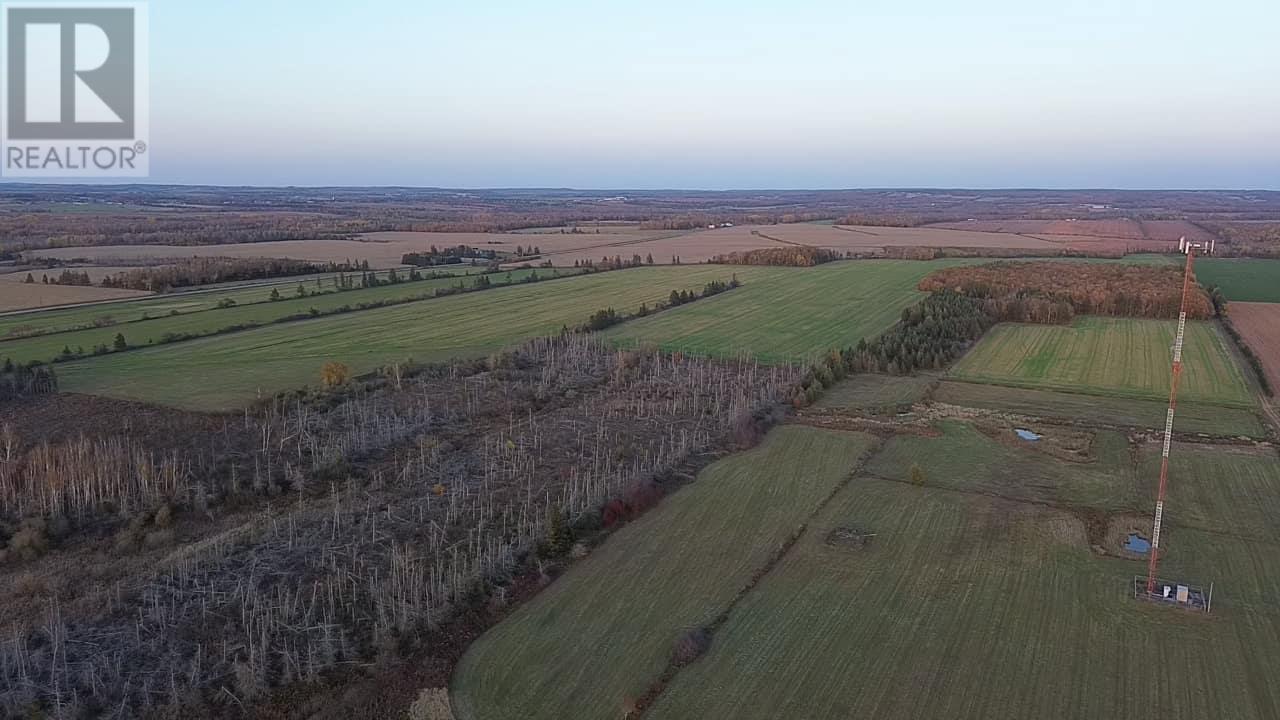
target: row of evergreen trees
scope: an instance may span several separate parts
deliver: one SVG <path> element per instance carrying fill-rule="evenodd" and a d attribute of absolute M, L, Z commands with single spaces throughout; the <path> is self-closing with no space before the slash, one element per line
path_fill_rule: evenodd
<path fill-rule="evenodd" d="M 833 351 L 812 367 L 802 382 L 794 402 L 799 407 L 816 400 L 822 392 L 849 374 L 875 372 L 894 374 L 909 374 L 923 370 L 939 370 L 958 358 L 996 322 L 982 300 L 949 290 L 932 293 L 920 304 L 903 310 L 901 322 L 875 340 L 862 340 L 854 347 Z"/>
<path fill-rule="evenodd" d="M 921 370 L 940 369 L 959 357 L 996 322 L 986 310 L 981 300 L 949 290 L 932 294 L 919 304 L 903 310 L 901 322 L 892 329 L 873 341 L 862 340 L 856 347 L 845 350 L 842 355 L 846 370 L 853 372 L 882 372 L 892 374 L 908 374 Z"/>

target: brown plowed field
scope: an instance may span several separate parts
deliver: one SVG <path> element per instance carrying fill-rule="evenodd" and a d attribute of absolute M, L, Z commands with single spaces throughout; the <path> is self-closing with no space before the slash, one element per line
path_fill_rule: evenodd
<path fill-rule="evenodd" d="M 1280 303 L 1254 303 L 1232 302 L 1229 306 L 1229 312 L 1232 323 L 1263 364 L 1268 380 L 1272 387 L 1280 390 Z"/>
<path fill-rule="evenodd" d="M 692 231 L 644 230 L 632 227 L 589 229 L 579 234 L 541 233 L 454 233 L 398 232 L 370 233 L 353 240 L 307 240 L 228 244 L 213 246 L 115 246 L 58 248 L 30 252 L 32 256 L 69 259 L 81 258 L 100 265 L 148 260 L 200 256 L 289 258 L 321 262 L 365 259 L 376 268 L 396 267 L 405 253 L 425 251 L 433 245 L 439 247 L 463 245 L 509 252 L 517 246 L 537 246 L 543 251 L 539 262 L 549 260 L 559 267 L 571 266 L 577 261 L 652 255 L 656 264 L 670 264 L 677 254 L 683 263 L 704 262 L 716 256 L 757 249 L 803 245 L 839 251 L 874 254 L 886 248 L 914 247 L 1025 250 L 1051 254 L 1066 249 L 1115 255 L 1132 252 L 1169 250 L 1170 244 L 1145 240 L 1083 235 L 1033 235 L 930 227 L 914 228 L 845 226 L 800 223 L 792 224 L 744 226 Z"/>
<path fill-rule="evenodd" d="M 39 282 L 31 284 L 19 282 L 0 282 L 0 312 L 113 300 L 145 296 L 150 294 L 138 291 L 110 289 L 97 287 L 46 285 Z"/>
<path fill-rule="evenodd" d="M 1155 220 L 1139 221 L 1122 218 L 1118 219 L 1079 220 L 1009 220 L 967 221 L 934 224 L 927 227 L 982 232 L 1009 233 L 1033 235 L 1078 236 L 1139 241 L 1158 241 L 1174 243 L 1184 236 L 1193 241 L 1209 241 L 1212 235 L 1194 224 L 1180 220 Z"/>

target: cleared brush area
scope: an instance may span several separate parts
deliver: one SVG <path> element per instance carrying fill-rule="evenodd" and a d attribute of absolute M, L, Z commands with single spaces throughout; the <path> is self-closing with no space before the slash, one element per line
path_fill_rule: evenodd
<path fill-rule="evenodd" d="M 670 290 L 701 290 L 708 281 L 724 281 L 733 274 L 720 266 L 635 269 L 505 287 L 396 306 L 284 324 L 62 364 L 57 369 L 61 389 L 205 410 L 240 408 L 256 398 L 318 382 L 321 365 L 332 360 L 345 363 L 358 373 L 413 359 L 419 362 L 443 362 L 462 357 L 480 357 L 532 338 L 546 336 L 585 322 L 590 314 L 605 307 L 634 313 L 641 304 L 664 300 Z M 746 272 L 738 275 L 750 283 Z"/>
<path fill-rule="evenodd" d="M 1167 398 L 1169 392 L 1171 353 L 1176 327 L 1175 321 L 1082 317 L 1069 326 L 1002 324 L 992 329 L 981 342 L 955 365 L 951 373 L 956 379 L 1013 386 L 1158 400 Z M 1184 354 L 1184 369 L 1180 400 L 1245 408 L 1255 407 L 1249 386 L 1217 329 L 1208 322 L 1188 322 Z"/>
<path fill-rule="evenodd" d="M 262 412 L 214 419 L 171 411 L 130 416 L 124 403 L 76 404 L 74 397 L 40 398 L 38 429 L 0 427 L 8 461 L 0 465 L 0 716 L 59 715 L 54 708 L 81 707 L 85 716 L 177 716 L 192 717 L 275 716 L 252 707 L 275 688 L 290 685 L 287 697 L 331 691 L 328 673 L 363 675 L 366 668 L 403 660 L 435 669 L 417 687 L 443 687 L 460 649 L 511 596 L 525 594 L 571 552 L 566 526 L 590 533 L 613 522 L 606 511 L 621 497 L 637 512 L 701 454 L 718 455 L 756 437 L 756 421 L 788 396 L 798 379 L 793 369 L 618 351 L 587 335 L 534 341 L 488 362 L 461 362 L 399 378 L 381 379 L 328 396 L 276 402 Z M 738 486 L 721 487 L 724 505 L 702 508 L 700 527 L 725 523 L 745 534 L 772 501 L 797 514 L 811 495 L 828 491 L 841 472 L 806 476 L 809 493 L 785 484 L 762 485 L 757 501 L 725 517 Z M 324 705 L 334 717 L 389 717 L 340 691 Z M 832 448 L 815 443 L 788 461 Z M 82 417 L 96 410 L 104 415 L 95 424 Z"/>
<path fill-rule="evenodd" d="M 622 530 L 537 597 L 475 643 L 460 664 L 451 687 L 458 720 L 484 720 L 622 716 L 667 666 L 678 640 L 689 631 L 708 625 L 725 610 L 752 577 L 836 488 L 875 441 L 867 436 L 787 426 L 770 433 L 759 448 L 723 460 L 703 471 L 694 483 Z"/>
<path fill-rule="evenodd" d="M 1162 432 L 1166 418 L 1167 402 L 1006 387 L 980 383 L 945 381 L 938 385 L 932 396 L 935 401 L 957 406 L 1012 413 L 1026 416 L 1134 427 Z M 1217 436 L 1244 436 L 1262 439 L 1267 434 L 1257 415 L 1253 411 L 1196 403 L 1183 402 L 1178 405 L 1175 432 L 1202 433 Z"/>
<path fill-rule="evenodd" d="M 721 356 L 749 353 L 765 362 L 808 361 L 832 349 L 853 346 L 860 340 L 874 338 L 900 320 L 902 310 L 925 297 L 914 285 L 933 271 L 956 264 L 950 261 L 852 261 L 828 263 L 815 268 L 737 268 L 733 270 L 746 278 L 746 272 L 772 271 L 767 281 L 749 282 L 735 293 L 628 323 L 606 334 L 621 346 L 655 345 L 665 349 Z"/>

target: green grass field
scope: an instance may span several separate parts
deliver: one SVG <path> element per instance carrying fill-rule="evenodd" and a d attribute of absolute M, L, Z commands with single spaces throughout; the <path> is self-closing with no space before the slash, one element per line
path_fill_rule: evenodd
<path fill-rule="evenodd" d="M 266 327 L 61 364 L 57 368 L 61 389 L 208 410 L 233 409 L 261 396 L 318 382 L 319 368 L 328 360 L 345 362 L 358 372 L 372 371 L 388 363 L 412 360 L 427 362 L 487 354 L 529 338 L 554 334 L 566 325 L 582 324 L 594 310 L 609 306 L 631 313 L 642 303 L 654 304 L 675 289 L 697 290 L 711 280 L 725 280 L 733 273 L 724 267 L 702 266 L 644 268 L 546 281 Z M 738 273 L 746 281 L 776 274 L 766 267 Z"/>
<path fill-rule="evenodd" d="M 1083 421 L 1135 427 L 1162 431 L 1166 419 L 1167 401 L 1102 396 L 1007 387 L 981 383 L 944 381 L 934 390 L 933 399 L 941 403 L 1041 417 Z M 1249 410 L 1186 402 L 1179 402 L 1175 426 L 1178 432 L 1204 433 L 1219 436 L 1245 436 L 1264 439 L 1266 432 L 1256 413 Z"/>
<path fill-rule="evenodd" d="M 1205 535 L 1171 532 L 1173 551 L 1190 544 L 1199 552 L 1165 564 L 1174 576 L 1217 581 L 1214 616 L 1207 618 L 1136 602 L 1130 594 L 1132 576 L 1143 573 L 1143 562 L 1096 556 L 1082 541 L 1082 525 L 1070 515 L 968 494 L 874 480 L 859 480 L 850 485 L 779 566 L 740 604 L 716 638 L 708 655 L 679 674 L 647 716 L 656 720 L 773 720 L 777 718 L 967 718 L 986 720 L 1031 718 L 1130 718 L 1134 720 L 1258 719 L 1275 717 L 1280 708 L 1280 687 L 1270 680 L 1280 658 L 1280 616 L 1274 604 L 1280 578 L 1273 546 L 1246 546 Z M 827 546 L 822 540 L 830 528 L 852 526 L 877 534 L 868 549 L 852 550 Z M 1256 563 L 1239 563 L 1255 552 Z"/>
<path fill-rule="evenodd" d="M 936 270 L 955 265 L 957 261 L 850 261 L 831 263 L 808 269 L 783 269 L 785 280 L 751 283 L 733 293 L 632 322 L 610 331 L 608 336 L 621 344 L 653 344 L 664 349 L 727 356 L 746 351 L 765 361 L 808 361 L 834 348 L 855 345 L 861 338 L 873 339 L 898 321 L 902 310 L 925 296 L 915 288 L 919 281 Z"/>
<path fill-rule="evenodd" d="M 1002 324 L 992 329 L 983 340 L 954 366 L 951 375 L 959 379 L 1013 386 L 1158 400 L 1167 399 L 1170 385 L 1171 350 L 1177 326 L 1174 321 L 1088 317 L 1082 317 L 1069 326 Z M 1219 331 L 1209 322 L 1189 322 L 1183 356 L 1184 372 L 1180 395 L 1181 400 L 1248 408 L 1256 406 L 1248 384 Z"/>
<path fill-rule="evenodd" d="M 344 361 L 360 372 L 408 359 L 435 361 L 485 354 L 586 321 L 594 310 L 609 307 L 628 313 L 665 299 L 672 290 L 700 290 L 710 280 L 724 281 L 736 274 L 745 285 L 728 293 L 624 324 L 607 335 L 623 345 L 669 338 L 664 347 L 685 347 L 727 356 L 746 349 L 766 361 L 801 358 L 881 333 L 898 319 L 901 309 L 921 297 L 914 284 L 944 263 L 867 261 L 834 263 L 813 269 L 698 265 L 650 267 L 507 288 L 285 324 L 61 364 L 57 369 L 62 389 L 201 409 L 231 409 L 261 396 L 314 383 L 321 365 L 328 360 Z M 60 352 L 69 335 L 27 339 L 33 353 Z M 178 327 L 189 327 L 192 318 L 208 315 L 215 329 L 227 326 L 225 310 L 169 319 Z M 122 330 L 132 345 L 141 339 L 119 327 L 89 332 L 96 343 Z M 242 309 L 248 316 L 279 311 L 284 302 Z M 336 304 L 354 302 L 354 292 L 331 296 Z M 295 301 L 302 312 L 320 298 Z M 376 289 L 391 292 L 418 284 Z M 158 320 L 146 323 L 159 331 Z"/>
<path fill-rule="evenodd" d="M 334 290 L 332 274 L 302 278 L 287 278 L 227 284 L 130 300 L 99 303 L 74 307 L 30 311 L 0 315 L 0 357 L 4 356 L 4 339 L 33 332 L 59 332 L 102 325 L 120 324 L 122 329 L 143 318 L 160 318 L 176 312 L 185 314 L 217 309 L 218 303 L 229 299 L 241 306 L 268 302 L 273 287 L 286 299 L 294 296 L 297 285 L 301 283 L 311 292 L 328 293 Z M 435 270 L 459 274 L 479 273 L 478 269 L 465 270 Z M 378 272 L 378 276 L 385 279 L 387 272 Z"/>
<path fill-rule="evenodd" d="M 344 306 L 354 307 L 361 303 L 392 302 L 431 294 L 437 289 L 471 284 L 475 278 L 451 277 L 322 294 L 301 298 L 295 296 L 297 284 L 285 286 L 281 293 L 283 300 L 269 301 L 271 288 L 258 288 L 241 303 L 229 308 L 207 308 L 208 300 L 201 300 L 197 311 L 182 311 L 176 315 L 165 314 L 146 320 L 105 327 L 0 341 L 0 357 L 8 357 L 16 362 L 51 361 L 67 348 L 74 352 L 80 349 L 87 353 L 100 344 L 111 347 L 117 333 L 124 335 L 131 347 L 159 343 L 166 334 L 210 334 L 226 328 L 244 325 L 266 325 L 278 319 L 307 313 L 313 308 L 322 313 L 331 312 Z M 491 276 L 494 283 L 518 282 L 534 271 L 521 270 Z M 574 271 L 544 270 L 537 271 L 544 279 L 556 273 L 572 275 Z"/>
<path fill-rule="evenodd" d="M 1060 460 L 1032 449 L 998 443 L 963 421 L 941 423 L 942 436 L 935 438 L 907 435 L 894 436 L 863 470 L 867 475 L 894 481 L 909 481 L 909 467 L 916 464 L 923 470 L 929 485 L 953 490 L 976 491 L 1029 502 L 1075 507 L 1092 507 L 1114 512 L 1147 510 L 1145 496 L 1141 494 L 1131 461 L 1126 436 L 1113 432 L 1098 432 L 1092 449 L 1096 460 L 1088 463 L 1073 463 Z"/>
<path fill-rule="evenodd" d="M 1227 447 L 1209 450 L 1202 446 L 1179 444 L 1171 452 L 1166 518 L 1175 528 L 1184 527 L 1212 533 L 1225 531 L 1235 536 L 1257 541 L 1280 543 L 1280 463 L 1274 451 L 1243 447 Z M 1142 495 L 1153 498 L 1157 491 L 1161 447 L 1154 442 L 1142 449 L 1139 476 L 1144 485 Z"/>
<path fill-rule="evenodd" d="M 1084 517 L 1147 517 L 1154 492 L 1158 446 L 1151 443 L 1135 456 L 1121 433 L 1099 433 L 1093 462 L 1066 462 L 1027 448 L 999 443 L 958 420 L 941 424 L 941 437 L 896 436 L 816 516 L 774 569 L 734 605 L 703 657 L 680 670 L 645 716 L 662 720 L 758 720 L 863 717 L 1009 719 L 1032 717 L 1259 720 L 1280 714 L 1280 686 L 1270 680 L 1280 659 L 1280 467 L 1273 453 L 1232 447 L 1178 446 L 1172 471 L 1161 576 L 1215 587 L 1213 615 L 1207 616 L 1140 603 L 1132 598 L 1132 578 L 1145 572 L 1145 561 L 1096 552 Z M 771 511 L 760 528 L 734 524 L 740 505 L 713 490 L 722 482 L 737 494 L 837 474 L 832 457 L 851 457 L 857 449 L 798 445 L 810 431 L 784 425 L 757 451 L 722 461 L 654 513 L 621 532 L 475 645 L 454 675 L 453 696 L 458 718 L 615 718 L 656 674 L 680 629 L 705 622 L 725 596 L 704 583 L 738 584 L 723 553 L 763 553 L 779 542 Z M 875 535 L 865 547 L 849 548 L 826 542 L 837 527 Z M 906 482 L 913 463 L 926 472 L 923 486 Z M 735 483 L 725 474 L 741 467 Z"/>
<path fill-rule="evenodd" d="M 922 400 L 937 382 L 937 377 L 927 375 L 913 376 L 892 376 L 873 374 L 860 374 L 847 378 L 825 392 L 816 404 L 817 408 L 865 411 L 889 411 L 904 406 L 909 406 Z"/>
<path fill-rule="evenodd" d="M 719 461 L 701 473 L 697 480 L 627 527 L 470 647 L 453 676 L 454 710 L 459 720 L 619 718 L 626 701 L 638 698 L 666 666 L 675 641 L 688 629 L 707 624 L 725 609 L 753 575 L 853 470 L 858 458 L 874 441 L 867 436 L 785 426 L 771 433 L 760 448 Z"/>
<path fill-rule="evenodd" d="M 1280 302 L 1280 260 L 1264 259 L 1205 258 L 1196 260 L 1196 277 L 1205 288 L 1220 287 L 1228 300 L 1244 302 Z"/>

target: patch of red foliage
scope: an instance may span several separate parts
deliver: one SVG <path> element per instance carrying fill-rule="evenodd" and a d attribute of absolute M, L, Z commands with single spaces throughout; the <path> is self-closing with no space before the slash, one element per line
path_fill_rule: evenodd
<path fill-rule="evenodd" d="M 919 289 L 929 292 L 951 289 L 979 297 L 1000 300 L 1012 298 L 1036 298 L 1068 303 L 1076 313 L 1085 314 L 1169 319 L 1178 317 L 1181 302 L 1183 275 L 1181 268 L 1174 266 L 1112 264 L 1069 262 L 1004 262 L 986 265 L 950 268 L 933 273 L 920 282 Z M 1213 317 L 1213 304 L 1198 284 L 1189 302 L 1188 318 L 1205 319 Z"/>

